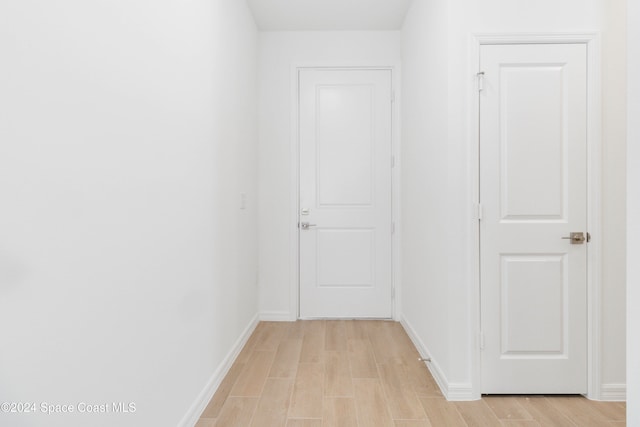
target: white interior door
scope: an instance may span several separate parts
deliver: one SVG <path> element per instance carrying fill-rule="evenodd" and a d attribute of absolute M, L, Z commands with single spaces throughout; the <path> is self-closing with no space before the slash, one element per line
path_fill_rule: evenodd
<path fill-rule="evenodd" d="M 587 392 L 587 242 L 567 239 L 571 232 L 587 233 L 587 52 L 584 44 L 490 45 L 481 47 L 481 70 L 484 74 L 484 88 L 480 94 L 480 197 L 483 213 L 480 224 L 481 262 L 482 386 L 482 393 L 547 393 L 580 394 Z"/>
<path fill-rule="evenodd" d="M 338 318 L 390 318 L 392 313 L 391 237 L 392 218 L 391 213 L 391 116 L 391 70 L 323 69 L 306 69 L 299 72 L 300 192 L 300 317 L 305 318 L 331 317 Z"/>

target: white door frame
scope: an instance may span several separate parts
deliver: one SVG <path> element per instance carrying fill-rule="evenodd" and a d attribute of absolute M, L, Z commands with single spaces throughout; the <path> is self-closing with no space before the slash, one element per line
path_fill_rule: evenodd
<path fill-rule="evenodd" d="M 392 170 L 392 220 L 395 225 L 395 231 L 392 237 L 392 318 L 398 321 L 400 310 L 400 234 L 400 149 L 399 145 L 400 137 L 399 114 L 400 96 L 400 65 L 396 63 L 391 65 L 381 65 L 361 63 L 348 63 L 336 61 L 331 62 L 295 63 L 291 65 L 291 111 L 290 194 L 290 292 L 289 308 L 290 322 L 299 319 L 299 287 L 300 283 L 299 264 L 299 235 L 300 231 L 298 226 L 299 214 L 299 154 L 300 150 L 299 127 L 299 71 L 304 69 L 377 70 L 390 70 L 392 74 L 392 88 L 394 95 L 392 106 L 392 152 L 395 159 L 395 164 Z"/>
<path fill-rule="evenodd" d="M 469 138 L 470 168 L 470 194 L 472 195 L 473 211 L 477 212 L 479 197 L 480 170 L 479 131 L 479 94 L 476 77 L 480 64 L 480 47 L 484 45 L 507 44 L 584 44 L 587 49 L 587 80 L 588 84 L 587 113 L 588 126 L 587 133 L 587 190 L 588 194 L 587 225 L 593 239 L 589 244 L 587 261 L 588 337 L 588 389 L 587 398 L 599 401 L 601 394 L 600 362 L 601 344 L 600 334 L 601 328 L 601 181 L 601 121 L 601 92 L 600 37 L 597 32 L 571 34 L 519 34 L 515 33 L 493 34 L 474 34 L 471 39 L 469 68 L 470 132 Z M 474 398 L 481 398 L 481 357 L 479 340 L 481 325 L 480 309 L 481 305 L 480 292 L 480 228 L 477 215 L 471 215 L 471 232 L 469 244 L 472 252 L 473 270 L 470 294 L 471 322 L 470 329 L 472 333 L 470 346 L 472 355 L 471 361 L 473 392 Z"/>

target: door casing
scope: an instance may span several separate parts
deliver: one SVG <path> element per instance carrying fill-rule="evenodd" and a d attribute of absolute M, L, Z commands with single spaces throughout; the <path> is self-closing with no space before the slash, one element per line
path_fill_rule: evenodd
<path fill-rule="evenodd" d="M 299 192 L 300 188 L 299 177 L 299 154 L 300 150 L 299 129 L 299 71 L 303 69 L 376 70 L 390 70 L 392 74 L 392 89 L 394 93 L 392 107 L 392 151 L 394 158 L 394 166 L 392 170 L 392 220 L 394 224 L 394 232 L 392 236 L 392 319 L 399 320 L 400 313 L 400 288 L 401 278 L 400 259 L 401 237 L 400 212 L 400 119 L 399 115 L 400 95 L 400 64 L 383 65 L 354 62 L 336 62 L 293 63 L 291 67 L 291 111 L 290 194 L 290 290 L 289 319 L 278 319 L 293 321 L 297 320 L 300 315 L 299 308 L 300 304 L 299 297 L 300 276 L 299 265 L 300 261 L 299 254 Z"/>
<path fill-rule="evenodd" d="M 585 44 L 587 49 L 587 114 L 588 118 L 587 141 L 588 160 L 587 171 L 587 227 L 593 238 L 589 246 L 587 262 L 587 299 L 588 303 L 587 326 L 588 389 L 587 398 L 595 400 L 600 399 L 601 393 L 600 364 L 601 342 L 600 338 L 601 324 L 600 292 L 601 283 L 601 128 L 600 37 L 597 32 L 573 34 L 523 34 L 513 33 L 491 34 L 474 34 L 471 38 L 468 76 L 475 76 L 480 70 L 480 45 L 509 44 Z M 470 217 L 470 239 L 468 243 L 472 253 L 471 258 L 473 262 L 470 287 L 470 322 L 471 340 L 470 345 L 472 357 L 471 364 L 472 396 L 476 399 L 481 398 L 481 367 L 480 336 L 481 331 L 480 266 L 480 228 L 476 209 L 472 209 L 473 213 Z M 469 159 L 470 171 L 469 192 L 472 196 L 472 206 L 479 206 L 480 159 L 479 140 L 479 92 L 476 80 L 470 78 L 469 91 Z"/>

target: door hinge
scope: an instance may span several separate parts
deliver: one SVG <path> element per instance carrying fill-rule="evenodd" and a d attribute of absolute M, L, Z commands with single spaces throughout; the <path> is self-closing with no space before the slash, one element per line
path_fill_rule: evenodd
<path fill-rule="evenodd" d="M 395 234 L 395 222 L 392 222 L 391 225 L 391 233 L 392 235 Z"/>
<path fill-rule="evenodd" d="M 481 203 L 478 203 L 476 207 L 477 211 L 476 209 L 477 218 L 480 222 L 483 218 L 483 207 Z"/>
<path fill-rule="evenodd" d="M 394 103 L 396 102 L 396 93 L 394 89 L 391 93 L 391 102 Z"/>
<path fill-rule="evenodd" d="M 484 90 L 484 82 L 485 72 L 483 71 L 476 73 L 477 79 L 478 91 L 480 92 Z"/>
<path fill-rule="evenodd" d="M 485 346 L 485 337 L 483 332 L 481 331 L 480 330 L 479 337 L 479 344 L 480 350 L 484 350 Z"/>
<path fill-rule="evenodd" d="M 395 156 L 392 155 L 391 158 L 391 168 L 395 168 Z"/>
<path fill-rule="evenodd" d="M 391 291 L 391 296 L 392 300 L 395 300 L 395 293 L 396 295 L 395 287 L 392 286 Z"/>

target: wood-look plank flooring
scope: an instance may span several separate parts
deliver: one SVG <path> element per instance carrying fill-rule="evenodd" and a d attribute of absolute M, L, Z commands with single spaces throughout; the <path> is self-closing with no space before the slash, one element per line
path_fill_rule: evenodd
<path fill-rule="evenodd" d="M 517 396 L 488 397 L 472 402 L 447 402 L 442 394 L 401 325 L 391 321 L 347 320 L 320 320 L 289 323 L 263 322 L 259 324 L 201 416 L 195 427 L 474 427 L 478 426 L 517 427 L 567 426 L 572 427 L 609 426 L 625 426 L 625 403 L 593 402 L 581 397 Z"/>

